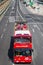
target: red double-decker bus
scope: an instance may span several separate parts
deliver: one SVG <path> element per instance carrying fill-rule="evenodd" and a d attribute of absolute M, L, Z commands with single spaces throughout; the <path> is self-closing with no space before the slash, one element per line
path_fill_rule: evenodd
<path fill-rule="evenodd" d="M 14 34 L 14 38 L 13 51 L 13 62 L 16 63 L 31 63 L 32 61 L 32 50 L 33 52 L 32 45 L 32 36 L 30 32 L 31 31 L 24 29 L 26 30 L 16 30 Z"/>

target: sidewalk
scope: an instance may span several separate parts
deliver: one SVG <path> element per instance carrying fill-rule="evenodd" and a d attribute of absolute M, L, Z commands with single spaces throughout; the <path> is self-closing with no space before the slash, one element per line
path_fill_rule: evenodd
<path fill-rule="evenodd" d="M 5 13 L 9 7 L 11 0 L 9 0 L 5 1 L 2 5 L 0 2 L 0 21 L 1 21 Z"/>
<path fill-rule="evenodd" d="M 31 13 L 39 15 L 43 15 L 43 5 L 35 3 L 35 4 L 32 6 L 36 8 L 34 10 L 32 7 L 28 6 L 26 7 L 30 12 L 31 10 Z"/>

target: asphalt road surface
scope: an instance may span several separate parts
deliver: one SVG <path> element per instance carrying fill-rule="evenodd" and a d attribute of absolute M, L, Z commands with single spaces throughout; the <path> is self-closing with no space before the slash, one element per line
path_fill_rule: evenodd
<path fill-rule="evenodd" d="M 14 23 L 15 23 L 15 20 L 22 20 L 22 21 L 25 20 L 28 21 L 28 25 L 32 35 L 33 49 L 34 49 L 34 52 L 33 52 L 33 62 L 30 65 L 43 65 L 43 16 L 39 16 L 39 15 L 33 15 L 31 12 L 28 11 L 26 8 L 26 6 L 25 6 L 22 1 L 21 2 L 19 0 L 13 0 L 12 3 L 10 5 L 9 9 L 7 11 L 5 14 L 2 20 L 1 20 L 1 22 L 0 22 L 0 65 L 16 65 L 12 63 L 11 59 L 10 60 L 8 55 L 8 51 L 10 47 L 10 43 L 11 43 L 11 37 L 13 36 L 14 33 Z M 20 65 L 24 65 L 24 64 L 20 64 Z M 29 65 L 29 64 L 25 64 L 25 65 Z M 19 6 L 18 3 L 19 3 Z M 17 65 L 17 64 L 16 64 Z M 19 64 L 18 65 L 19 65 Z"/>

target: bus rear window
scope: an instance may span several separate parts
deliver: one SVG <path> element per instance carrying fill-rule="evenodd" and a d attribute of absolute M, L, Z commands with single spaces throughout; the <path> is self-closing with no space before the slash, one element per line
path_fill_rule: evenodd
<path fill-rule="evenodd" d="M 27 56 L 31 56 L 32 53 L 31 50 L 24 50 L 20 49 L 22 50 L 18 49 L 20 50 L 15 50 L 14 54 L 15 56 L 18 55 Z"/>
<path fill-rule="evenodd" d="M 15 38 L 15 42 L 31 42 L 31 38 L 27 38 L 17 37 L 19 38 Z"/>

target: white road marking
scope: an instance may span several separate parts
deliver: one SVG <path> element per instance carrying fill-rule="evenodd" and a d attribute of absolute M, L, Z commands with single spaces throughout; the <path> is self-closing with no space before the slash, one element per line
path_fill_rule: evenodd
<path fill-rule="evenodd" d="M 11 10 L 10 15 L 15 12 L 13 10 L 12 12 Z"/>
<path fill-rule="evenodd" d="M 33 24 L 31 25 L 35 24 L 33 25 L 39 24 L 43 24 L 43 23 L 37 23 L 39 22 L 35 23 L 31 23 L 33 22 L 27 24 Z"/>
<path fill-rule="evenodd" d="M 11 65 L 16 65 L 14 63 Z"/>
<path fill-rule="evenodd" d="M 19 14 L 23 21 L 25 21 L 25 20 L 21 14 L 20 13 L 18 9 L 18 5 L 17 7 L 17 10 Z"/>
<path fill-rule="evenodd" d="M 1 36 L 1 40 L 3 37 L 3 33 Z"/>
<path fill-rule="evenodd" d="M 15 0 L 13 0 L 13 1 L 14 1 Z"/>
<path fill-rule="evenodd" d="M 4 25 L 7 26 L 7 23 Z"/>
<path fill-rule="evenodd" d="M 10 61 L 10 64 L 12 65 L 16 65 L 14 63 Z"/>
<path fill-rule="evenodd" d="M 35 32 L 35 31 L 32 26 L 30 26 L 32 31 Z"/>
<path fill-rule="evenodd" d="M 42 35 L 43 37 L 43 34 Z"/>
<path fill-rule="evenodd" d="M 8 21 L 7 22 L 8 24 Z"/>
<path fill-rule="evenodd" d="M 5 32 L 7 30 L 4 28 L 3 32 Z"/>
<path fill-rule="evenodd" d="M 37 27 L 36 23 L 35 25 L 32 26 Z"/>
<path fill-rule="evenodd" d="M 35 27 L 40 31 L 41 36 L 43 36 L 43 34 L 37 24 L 33 25 Z"/>
<path fill-rule="evenodd" d="M 43 35 L 43 34 L 40 30 L 42 37 Z"/>
<path fill-rule="evenodd" d="M 9 22 L 15 22 L 15 17 L 13 16 L 9 16 Z"/>
<path fill-rule="evenodd" d="M 23 17 L 21 15 L 19 11 L 18 12 L 23 21 L 25 21 Z"/>
<path fill-rule="evenodd" d="M 35 32 L 33 28 L 32 30 L 34 32 Z"/>
<path fill-rule="evenodd" d="M 15 7 L 12 7 L 12 11 L 14 8 Z"/>
<path fill-rule="evenodd" d="M 35 25 L 32 26 L 36 27 L 39 31 L 40 29 L 36 23 Z"/>
<path fill-rule="evenodd" d="M 40 30 L 40 29 L 37 24 L 37 29 Z"/>

